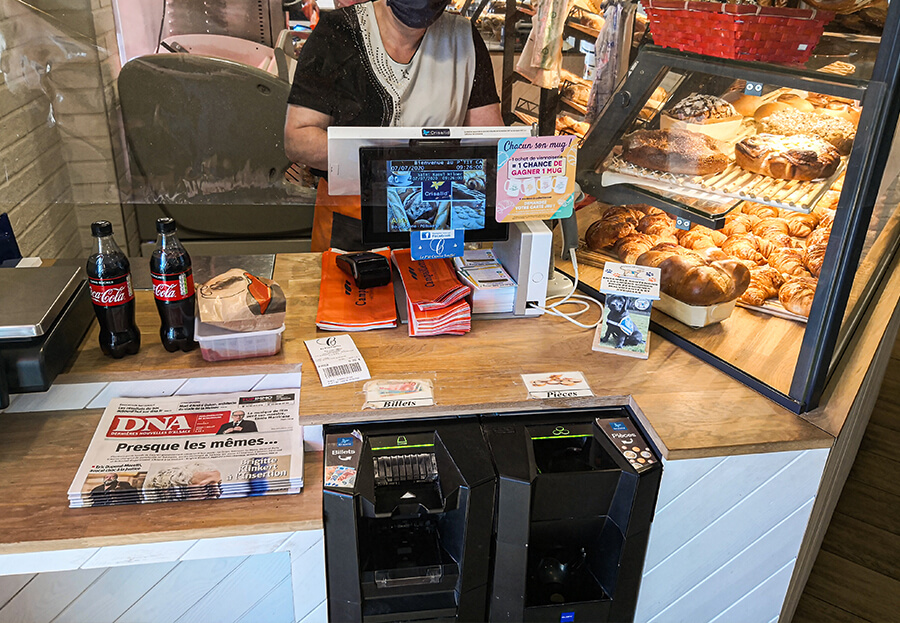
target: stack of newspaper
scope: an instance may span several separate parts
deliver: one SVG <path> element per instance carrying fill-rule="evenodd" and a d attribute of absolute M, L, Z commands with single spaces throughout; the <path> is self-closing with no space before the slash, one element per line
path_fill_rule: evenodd
<path fill-rule="evenodd" d="M 446 259 L 412 260 L 410 249 L 395 250 L 392 255 L 402 281 L 409 323 L 409 336 L 429 336 L 445 334 L 461 335 L 471 330 L 471 307 L 465 298 L 470 292 L 469 287 L 460 282 L 450 261 Z"/>
<path fill-rule="evenodd" d="M 495 257 L 490 249 L 479 249 L 477 250 L 466 250 L 463 257 L 455 257 L 453 260 L 460 278 L 463 282 L 468 284 L 472 290 L 472 313 L 478 314 L 485 313 L 510 313 L 514 311 L 517 285 Z"/>
<path fill-rule="evenodd" d="M 68 492 L 70 508 L 297 493 L 303 487 L 303 437 L 299 419 L 299 390 L 278 391 L 154 398 L 118 398 L 111 401 L 104 413 Z"/>

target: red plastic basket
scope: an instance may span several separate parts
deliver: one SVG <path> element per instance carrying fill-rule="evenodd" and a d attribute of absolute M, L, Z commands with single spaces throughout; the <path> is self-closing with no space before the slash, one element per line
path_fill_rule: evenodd
<path fill-rule="evenodd" d="M 658 45 L 722 58 L 783 63 L 803 63 L 808 60 L 827 23 L 833 19 L 835 13 L 813 9 L 796 9 L 696 1 L 662 0 L 645 0 L 644 4 L 654 42 Z"/>

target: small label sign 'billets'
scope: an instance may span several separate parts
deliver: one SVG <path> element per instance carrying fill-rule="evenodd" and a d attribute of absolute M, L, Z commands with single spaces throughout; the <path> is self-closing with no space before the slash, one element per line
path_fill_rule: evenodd
<path fill-rule="evenodd" d="M 433 385 L 431 381 L 426 379 L 402 379 L 400 380 L 374 380 L 366 383 L 364 389 L 366 400 L 363 408 L 373 408 L 377 409 L 390 408 L 402 408 L 426 406 L 434 405 L 433 390 Z"/>

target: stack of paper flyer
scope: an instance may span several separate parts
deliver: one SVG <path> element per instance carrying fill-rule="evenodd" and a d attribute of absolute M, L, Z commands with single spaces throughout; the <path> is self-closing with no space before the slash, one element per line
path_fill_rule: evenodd
<path fill-rule="evenodd" d="M 409 249 L 393 251 L 392 257 L 400 275 L 405 293 L 409 324 L 409 336 L 426 336 L 446 334 L 461 335 L 471 330 L 471 307 L 465 298 L 470 292 L 469 287 L 460 282 L 450 261 L 446 259 L 412 260 Z"/>
<path fill-rule="evenodd" d="M 298 493 L 303 487 L 303 436 L 298 417 L 300 392 L 289 390 L 150 398 L 114 398 L 106 408 L 68 493 L 70 508 L 124 504 L 178 501 Z"/>
<path fill-rule="evenodd" d="M 490 249 L 466 250 L 463 257 L 457 257 L 453 260 L 460 278 L 465 283 L 472 289 L 472 313 L 511 313 L 514 309 L 517 285 L 495 257 Z"/>

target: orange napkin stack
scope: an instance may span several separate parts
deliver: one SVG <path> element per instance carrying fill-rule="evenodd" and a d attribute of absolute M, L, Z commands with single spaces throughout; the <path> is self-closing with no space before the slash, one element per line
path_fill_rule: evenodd
<path fill-rule="evenodd" d="M 336 259 L 343 252 L 332 249 L 323 253 L 322 266 L 322 273 L 316 322 L 318 328 L 331 331 L 361 331 L 384 328 L 392 328 L 397 326 L 397 315 L 392 284 L 361 290 L 355 286 L 353 279 L 337 266 Z M 390 259 L 390 249 L 383 249 L 376 252 Z"/>
<path fill-rule="evenodd" d="M 450 261 L 446 259 L 412 261 L 409 249 L 405 249 L 392 252 L 393 260 L 399 271 L 406 292 L 407 306 L 409 317 L 409 335 L 415 336 L 449 334 L 461 335 L 471 330 L 471 308 L 465 298 L 470 292 L 470 288 L 460 282 Z"/>

